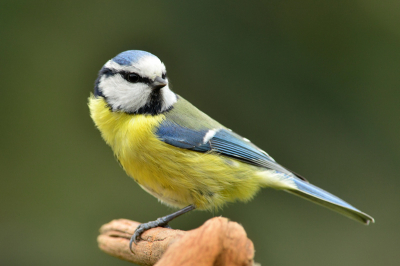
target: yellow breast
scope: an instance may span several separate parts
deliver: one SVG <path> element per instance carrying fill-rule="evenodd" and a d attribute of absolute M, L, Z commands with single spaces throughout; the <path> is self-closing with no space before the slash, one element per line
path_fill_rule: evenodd
<path fill-rule="evenodd" d="M 139 115 L 132 115 L 121 112 L 111 112 L 103 98 L 89 97 L 91 116 L 106 142 L 110 145 L 127 174 L 132 177 L 147 191 L 168 205 L 182 207 L 193 204 L 200 209 L 210 209 L 222 206 L 225 202 L 237 199 L 246 200 L 251 198 L 259 188 L 262 177 L 256 174 L 257 169 L 249 165 L 210 153 L 201 153 L 178 148 L 160 141 L 154 133 L 159 123 L 165 119 L 164 115 L 151 116 Z"/>

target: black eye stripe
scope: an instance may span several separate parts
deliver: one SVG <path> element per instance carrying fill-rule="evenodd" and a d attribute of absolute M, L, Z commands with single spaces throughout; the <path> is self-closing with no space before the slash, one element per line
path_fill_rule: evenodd
<path fill-rule="evenodd" d="M 134 83 L 141 83 L 150 84 L 151 82 L 152 81 L 148 78 L 143 77 L 136 73 L 132 72 L 120 71 L 119 73 L 123 78 L 129 82 Z M 129 77 L 129 74 L 132 74 L 137 75 L 138 78 L 137 81 L 131 81 Z"/>

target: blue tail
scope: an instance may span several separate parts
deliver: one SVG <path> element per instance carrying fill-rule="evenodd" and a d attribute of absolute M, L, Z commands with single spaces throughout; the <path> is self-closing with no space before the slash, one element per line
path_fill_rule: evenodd
<path fill-rule="evenodd" d="M 297 189 L 291 189 L 285 190 L 288 192 L 304 198 L 340 213 L 348 217 L 366 224 L 368 225 L 370 222 L 374 223 L 374 219 L 370 216 L 366 214 L 355 208 L 346 202 L 335 196 L 311 184 L 297 178 L 293 178 L 293 180 Z"/>

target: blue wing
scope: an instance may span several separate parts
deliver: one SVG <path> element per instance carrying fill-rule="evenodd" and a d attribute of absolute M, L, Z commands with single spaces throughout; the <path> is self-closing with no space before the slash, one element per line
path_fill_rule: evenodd
<path fill-rule="evenodd" d="M 207 129 L 196 130 L 185 127 L 169 121 L 165 121 L 161 123 L 156 132 L 159 139 L 169 144 L 180 148 L 187 149 L 199 152 L 215 152 L 225 156 L 233 158 L 240 161 L 260 167 L 276 170 L 283 173 L 294 174 L 274 161 L 273 158 L 246 139 L 235 133 L 225 128 Z M 299 176 L 303 180 L 305 179 Z"/>

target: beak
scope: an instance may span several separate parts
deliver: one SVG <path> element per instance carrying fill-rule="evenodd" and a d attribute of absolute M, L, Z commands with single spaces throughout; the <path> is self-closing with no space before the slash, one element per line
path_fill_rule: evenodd
<path fill-rule="evenodd" d="M 167 85 L 167 81 L 158 76 L 154 79 L 154 81 L 149 85 L 154 89 L 160 89 L 166 86 Z"/>

